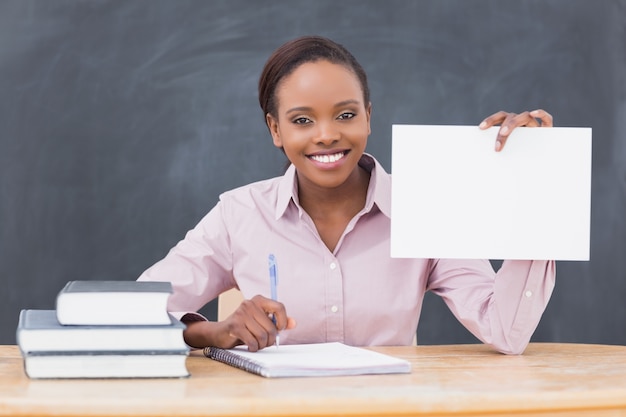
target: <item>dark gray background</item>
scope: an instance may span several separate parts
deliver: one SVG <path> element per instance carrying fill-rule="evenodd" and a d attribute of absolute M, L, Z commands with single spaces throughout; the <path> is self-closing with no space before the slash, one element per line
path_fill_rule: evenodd
<path fill-rule="evenodd" d="M 267 56 L 284 41 L 303 34 L 322 34 L 345 44 L 363 64 L 370 77 L 373 106 L 372 134 L 367 148 L 390 171 L 390 124 L 476 124 L 496 110 L 518 111 L 540 107 L 550 110 L 558 126 L 593 127 L 593 156 L 591 257 L 590 262 L 558 262 L 557 289 L 533 339 L 539 341 L 626 344 L 626 1 L 609 0 L 467 1 L 333 1 L 54 1 L 0 0 L 0 343 L 12 344 L 20 308 L 53 308 L 56 293 L 68 280 L 87 279 L 132 280 L 169 250 L 216 202 L 219 192 L 282 173 L 285 158 L 272 144 L 257 103 L 256 81 Z M 474 342 L 474 338 L 457 324 L 438 297 L 427 296 L 418 334 L 420 343 Z M 214 315 L 214 302 L 202 311 Z"/>

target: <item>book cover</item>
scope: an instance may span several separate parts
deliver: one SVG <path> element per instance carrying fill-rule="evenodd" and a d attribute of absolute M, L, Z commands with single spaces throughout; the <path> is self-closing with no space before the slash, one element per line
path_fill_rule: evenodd
<path fill-rule="evenodd" d="M 77 280 L 77 281 L 68 281 L 60 293 L 89 293 L 93 292 L 120 293 L 130 292 L 155 293 L 172 293 L 172 286 L 170 282 L 154 281 L 130 281 L 98 280 Z"/>
<path fill-rule="evenodd" d="M 72 351 L 141 351 L 146 350 L 153 351 L 188 350 L 183 338 L 184 324 L 171 316 L 168 325 L 102 325 L 98 326 L 86 325 L 60 325 L 55 310 L 41 310 L 25 309 L 20 312 L 16 335 L 17 344 L 22 352 L 33 352 L 44 351 L 49 352 Z"/>
<path fill-rule="evenodd" d="M 172 292 L 171 282 L 132 281 L 69 281 L 59 292 L 56 299 L 57 320 L 64 325 L 146 325 L 169 324 L 170 318 L 167 312 L 167 301 Z"/>
<path fill-rule="evenodd" d="M 213 347 L 206 347 L 203 351 L 204 355 L 210 358 L 264 377 L 298 377 L 331 376 L 400 373 L 409 373 L 411 369 L 410 363 L 405 360 L 362 348 L 355 347 L 335 342 L 312 344 L 284 345 L 278 347 L 269 347 L 256 352 L 249 352 L 245 346 L 239 346 L 232 349 L 224 349 Z"/>
<path fill-rule="evenodd" d="M 167 352 L 125 352 L 121 351 L 99 352 L 39 352 L 23 355 L 24 363 L 24 370 L 27 376 L 34 379 L 97 378 L 161 378 L 188 377 L 189 373 L 186 366 L 187 350 L 182 350 Z"/>

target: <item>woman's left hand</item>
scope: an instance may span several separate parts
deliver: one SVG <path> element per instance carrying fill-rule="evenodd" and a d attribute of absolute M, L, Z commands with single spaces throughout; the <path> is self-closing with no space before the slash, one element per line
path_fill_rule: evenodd
<path fill-rule="evenodd" d="M 527 111 L 519 114 L 502 111 L 493 114 L 482 121 L 479 126 L 480 129 L 486 129 L 495 125 L 501 125 L 496 140 L 495 147 L 495 151 L 498 152 L 502 150 L 509 136 L 514 129 L 519 126 L 536 127 L 553 127 L 553 116 L 541 108 L 537 110 Z"/>

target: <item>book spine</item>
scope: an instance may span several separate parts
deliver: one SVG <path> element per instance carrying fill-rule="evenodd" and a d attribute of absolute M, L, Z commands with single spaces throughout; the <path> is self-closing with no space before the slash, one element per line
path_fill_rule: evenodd
<path fill-rule="evenodd" d="M 258 375 L 264 376 L 263 367 L 261 364 L 251 359 L 242 357 L 234 353 L 224 349 L 215 347 L 205 347 L 203 350 L 204 355 L 209 358 L 246 371 Z"/>

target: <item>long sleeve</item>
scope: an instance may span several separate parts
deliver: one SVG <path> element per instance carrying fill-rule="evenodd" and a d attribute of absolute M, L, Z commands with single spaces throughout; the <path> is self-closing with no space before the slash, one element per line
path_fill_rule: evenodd
<path fill-rule="evenodd" d="M 473 334 L 483 342 L 503 353 L 512 354 L 519 354 L 524 351 L 530 340 L 548 303 L 554 287 L 556 274 L 554 261 L 505 261 L 496 274 L 488 261 L 438 260 L 434 268 L 429 283 L 429 289 L 441 296 L 458 320 Z"/>
<path fill-rule="evenodd" d="M 232 259 L 229 248 L 229 241 L 227 229 L 223 220 L 223 204 L 219 204 L 203 218 L 194 229 L 190 230 L 185 237 L 161 260 L 145 271 L 137 280 L 144 281 L 171 281 L 174 291 L 168 302 L 168 310 L 179 319 L 186 314 L 193 313 L 222 292 L 236 285 L 232 277 Z"/>

